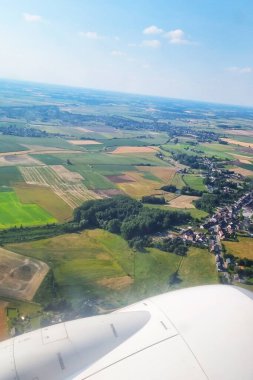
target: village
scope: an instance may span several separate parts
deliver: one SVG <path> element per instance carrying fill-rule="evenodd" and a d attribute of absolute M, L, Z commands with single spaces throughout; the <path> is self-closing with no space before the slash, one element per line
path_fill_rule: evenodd
<path fill-rule="evenodd" d="M 232 277 L 227 273 L 228 268 L 231 264 L 231 258 L 224 255 L 224 250 L 222 244 L 223 240 L 237 240 L 237 233 L 242 233 L 247 236 L 253 237 L 253 235 L 250 231 L 250 226 L 252 226 L 253 204 L 253 192 L 248 192 L 240 198 L 232 205 L 218 208 L 217 211 L 202 224 L 198 228 L 194 229 L 190 227 L 188 229 L 181 231 L 181 237 L 184 242 L 194 244 L 205 247 L 208 247 L 210 252 L 215 256 L 215 260 L 217 271 L 222 273 L 222 274 L 229 282 L 234 281 L 243 282 L 244 278 L 234 273 Z"/>

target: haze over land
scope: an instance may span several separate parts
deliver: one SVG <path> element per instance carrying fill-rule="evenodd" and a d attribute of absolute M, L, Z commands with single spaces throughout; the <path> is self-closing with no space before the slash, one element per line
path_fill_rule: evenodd
<path fill-rule="evenodd" d="M 100 0 L 86 2 L 78 0 L 30 1 L 9 0 L 1 2 L 0 23 L 0 46 L 1 50 L 0 77 L 69 85 L 134 93 L 150 94 L 168 97 L 247 105 L 253 105 L 253 60 L 252 51 L 253 29 L 253 4 L 251 0 L 195 1 L 181 0 L 176 2 L 171 0 L 159 0 L 155 2 L 139 0 L 133 2 L 112 0 L 107 2 Z"/>

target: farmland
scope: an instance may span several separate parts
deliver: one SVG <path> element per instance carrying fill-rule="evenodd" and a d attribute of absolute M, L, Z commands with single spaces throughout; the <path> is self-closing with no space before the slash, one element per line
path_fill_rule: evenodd
<path fill-rule="evenodd" d="M 29 259 L 23 256 L 7 250 L 0 248 L 0 297 L 10 298 L 14 298 L 31 301 L 40 285 L 46 275 L 48 271 L 48 267 L 46 264 L 34 259 Z"/>
<path fill-rule="evenodd" d="M 223 243 L 225 247 L 227 252 L 232 254 L 240 258 L 247 258 L 253 260 L 253 240 L 252 238 L 240 237 L 239 242 L 225 241 Z"/>
<path fill-rule="evenodd" d="M 111 153 L 116 154 L 123 154 L 140 153 L 154 153 L 155 148 L 154 147 L 144 146 L 140 147 L 142 146 L 137 147 L 139 146 L 133 147 L 135 146 L 122 146 L 117 148 Z"/>
<path fill-rule="evenodd" d="M 68 298 L 75 305 L 81 298 L 103 296 L 103 308 L 108 304 L 118 306 L 137 300 L 150 295 L 169 290 L 168 281 L 172 273 L 176 272 L 181 260 L 180 256 L 149 248 L 145 254 L 131 250 L 122 238 L 101 230 L 88 230 L 78 234 L 68 234 L 53 238 L 28 243 L 14 244 L 8 245 L 8 249 L 30 257 L 45 261 L 54 271 L 56 281 L 61 290 L 61 294 Z M 192 249 L 189 258 L 185 259 L 179 276 L 187 283 L 188 272 L 192 277 L 195 284 L 217 282 L 217 276 L 209 254 L 204 250 Z M 200 259 L 201 265 L 195 267 L 196 261 Z"/>
<path fill-rule="evenodd" d="M 49 223 L 54 223 L 58 221 L 55 218 L 36 204 L 27 204 L 21 203 L 15 192 L 11 191 L 4 192 L 0 192 L 0 228 L 6 228 L 14 226 L 21 226 L 41 225 Z"/>
<path fill-rule="evenodd" d="M 188 256 L 184 258 L 180 267 L 179 272 L 179 276 L 182 281 L 181 284 L 182 287 L 195 286 L 201 284 L 205 285 L 210 284 L 214 284 L 218 282 L 218 277 L 216 269 L 214 263 L 214 257 L 206 250 L 200 249 L 194 247 L 190 249 Z"/>
<path fill-rule="evenodd" d="M 169 205 L 174 208 L 184 209 L 185 208 L 194 208 L 194 206 L 192 202 L 197 199 L 199 198 L 195 196 L 192 196 L 182 195 L 172 199 L 169 203 Z"/>
<path fill-rule="evenodd" d="M 40 166 L 36 167 L 24 167 L 20 168 L 22 174 L 26 183 L 32 185 L 36 185 L 50 187 L 54 193 L 62 199 L 67 205 L 73 209 L 79 205 L 86 200 L 99 198 L 99 196 L 93 192 L 89 190 L 83 185 L 81 181 L 82 177 L 77 173 L 73 174 L 73 172 L 68 172 L 66 168 L 64 168 L 60 171 L 55 169 L 55 166 Z M 66 178 L 66 172 L 68 175 Z"/>
<path fill-rule="evenodd" d="M 187 186 L 192 187 L 190 188 L 195 189 L 201 191 L 205 191 L 206 189 L 206 188 L 203 183 L 203 177 L 202 177 L 198 175 L 188 174 L 183 176 L 183 180 Z"/>
<path fill-rule="evenodd" d="M 28 328 L 40 327 L 40 316 L 45 317 L 45 308 L 54 306 L 57 314 L 61 308 L 62 302 L 74 316 L 86 315 L 82 306 L 91 303 L 97 307 L 91 313 L 112 309 L 149 296 L 181 287 L 219 282 L 214 259 L 206 250 L 191 245 L 185 257 L 163 251 L 144 244 L 146 236 L 127 242 L 120 237 L 115 219 L 105 228 L 115 226 L 114 235 L 106 230 L 92 229 L 69 234 L 64 231 L 77 231 L 75 223 L 70 222 L 75 208 L 87 200 L 95 200 L 123 194 L 142 202 L 142 196 L 150 196 L 152 202 L 143 206 L 152 210 L 151 217 L 154 209 L 182 211 L 182 215 L 190 214 L 194 219 L 188 224 L 197 229 L 204 220 L 194 220 L 204 218 L 209 215 L 204 208 L 195 208 L 194 201 L 201 192 L 217 194 L 220 190 L 210 183 L 217 177 L 221 184 L 224 178 L 218 173 L 231 170 L 242 175 L 253 177 L 252 122 L 253 114 L 250 110 L 168 99 L 63 88 L 26 84 L 20 85 L 11 83 L 8 92 L 3 85 L 0 91 L 1 105 L 0 129 L 0 226 L 4 235 L 8 235 L 4 242 L 22 242 L 10 244 L 0 250 L 8 259 L 11 270 L 5 275 L 3 267 L 1 274 L 4 281 L 0 287 L 0 295 L 14 297 L 6 299 L 10 327 L 18 325 L 18 332 L 22 331 L 21 321 L 17 322 L 18 315 L 24 314 L 32 317 Z M 21 294 L 28 284 L 20 276 L 23 263 L 29 263 L 34 279 L 38 278 L 41 268 L 50 269 L 41 286 L 37 283 L 28 296 Z M 253 249 L 250 238 L 239 237 L 239 242 L 224 241 L 227 252 L 248 257 Z M 244 178 L 233 174 L 228 193 L 238 185 L 238 190 L 242 191 Z M 181 236 L 180 225 L 161 232 Z M 2 135 L 1 130 L 6 132 L 6 127 L 10 127 L 11 133 L 20 127 L 17 135 Z M 41 137 L 27 136 L 27 130 L 31 133 L 40 132 Z M 178 277 L 176 282 L 171 281 L 176 272 Z M 23 240 L 29 235 L 34 241 Z M 26 303 L 16 298 L 31 300 Z M 139 244 L 144 241 L 143 252 Z M 168 191 L 160 189 L 166 185 Z M 187 185 L 189 192 L 184 192 Z"/>
<path fill-rule="evenodd" d="M 20 183 L 15 187 L 15 191 L 22 204 L 36 204 L 49 213 L 60 222 L 64 222 L 71 219 L 73 211 L 71 207 L 66 204 L 60 197 L 56 195 L 50 187 L 40 186 L 35 186 L 29 185 L 25 183 Z"/>

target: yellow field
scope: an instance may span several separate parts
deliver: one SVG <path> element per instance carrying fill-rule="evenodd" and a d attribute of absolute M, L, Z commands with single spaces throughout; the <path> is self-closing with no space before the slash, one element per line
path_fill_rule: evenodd
<path fill-rule="evenodd" d="M 232 254 L 235 256 L 242 258 L 246 258 L 251 259 L 253 260 L 253 240 L 252 238 L 240 237 L 238 242 L 227 241 L 223 241 L 224 246 L 225 245 L 227 252 Z"/>
<path fill-rule="evenodd" d="M 133 179 L 133 182 L 129 182 L 117 183 L 117 186 L 123 191 L 127 194 L 135 198 L 141 198 L 142 196 L 149 195 L 162 194 L 163 192 L 159 189 L 160 185 L 157 181 L 153 181 L 148 179 L 145 179 L 141 173 L 135 172 L 126 172 L 125 174 L 129 177 Z"/>
<path fill-rule="evenodd" d="M 27 204 L 36 204 L 40 206 L 57 219 L 58 221 L 63 222 L 71 219 L 73 211 L 71 207 L 67 204 L 59 197 L 48 187 L 29 185 L 25 183 L 20 183 L 15 187 L 15 191 L 21 202 Z"/>
<path fill-rule="evenodd" d="M 230 169 L 236 173 L 240 174 L 244 176 L 253 176 L 253 171 L 246 169 L 238 167 L 234 167 Z"/>
<path fill-rule="evenodd" d="M 238 145 L 240 146 L 253 148 L 253 143 L 243 142 L 236 140 L 228 138 L 222 138 L 221 140 L 225 141 L 231 144 Z"/>
<path fill-rule="evenodd" d="M 250 164 L 253 163 L 249 160 L 253 160 L 253 157 L 240 155 L 234 154 L 231 155 L 233 156 L 237 159 L 242 163 Z"/>
<path fill-rule="evenodd" d="M 139 166 L 136 168 L 140 171 L 143 171 L 148 172 L 152 174 L 158 178 L 166 184 L 170 184 L 176 174 L 177 168 L 173 167 L 165 167 L 143 166 Z"/>
<path fill-rule="evenodd" d="M 169 202 L 169 206 L 175 208 L 195 208 L 193 204 L 191 203 L 195 200 L 199 198 L 200 197 L 184 195 L 181 195 L 173 199 Z"/>
<path fill-rule="evenodd" d="M 118 147 L 111 153 L 114 154 L 121 154 L 138 153 L 154 153 L 158 148 L 155 147 L 145 146 L 138 147 L 134 146 L 121 146 L 123 147 Z"/>
<path fill-rule="evenodd" d="M 70 143 L 74 145 L 92 145 L 101 144 L 101 143 L 94 140 L 66 140 Z"/>

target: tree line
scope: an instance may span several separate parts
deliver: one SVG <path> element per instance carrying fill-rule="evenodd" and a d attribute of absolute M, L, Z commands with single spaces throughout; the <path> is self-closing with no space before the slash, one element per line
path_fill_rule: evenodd
<path fill-rule="evenodd" d="M 177 211 L 166 211 L 158 209 L 151 209 L 144 207 L 142 203 L 126 196 L 118 196 L 110 199 L 94 200 L 88 201 L 79 207 L 74 212 L 74 218 L 73 222 L 81 229 L 88 228 L 102 228 L 114 233 L 118 233 L 122 235 L 122 237 L 131 243 L 132 239 L 135 242 L 145 239 L 148 235 L 188 222 L 191 218 L 190 214 L 184 213 Z"/>

